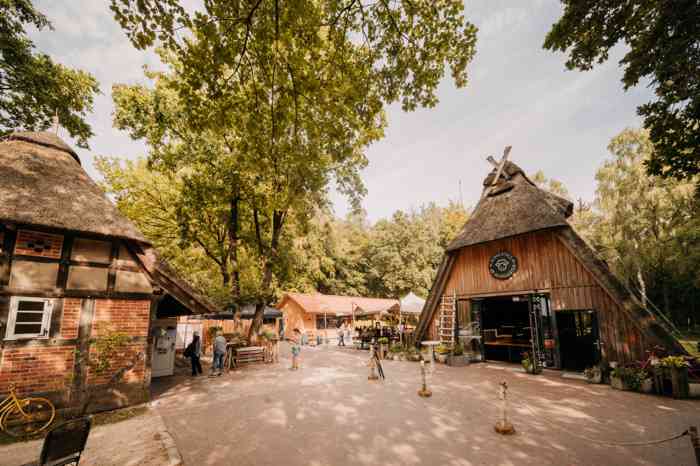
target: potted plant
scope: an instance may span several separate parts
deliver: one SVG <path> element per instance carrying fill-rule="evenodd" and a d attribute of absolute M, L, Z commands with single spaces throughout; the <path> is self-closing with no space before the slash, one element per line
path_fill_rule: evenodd
<path fill-rule="evenodd" d="M 602 383 L 603 375 L 602 371 L 600 366 L 594 366 L 588 368 L 584 370 L 584 375 L 588 383 L 597 384 Z"/>
<path fill-rule="evenodd" d="M 450 352 L 450 347 L 442 343 L 437 346 L 435 350 L 436 356 L 436 360 L 441 363 L 445 363 L 447 358 L 447 356 Z"/>
<path fill-rule="evenodd" d="M 412 346 L 409 346 L 406 350 L 405 355 L 407 360 L 410 361 L 416 362 L 420 361 L 421 357 L 420 354 L 416 348 Z"/>
<path fill-rule="evenodd" d="M 640 391 L 642 387 L 642 383 L 647 377 L 646 371 L 640 368 L 618 366 L 613 369 L 611 375 L 611 384 L 612 388 L 620 390 L 627 390 Z"/>
<path fill-rule="evenodd" d="M 387 337 L 381 337 L 376 341 L 379 345 L 379 358 L 381 359 L 385 359 L 388 351 L 388 345 L 389 341 Z"/>
<path fill-rule="evenodd" d="M 529 353 L 527 352 L 522 353 L 521 364 L 526 373 L 537 374 L 541 373 L 541 369 L 538 364 L 535 364 L 535 361 L 532 360 Z"/>
<path fill-rule="evenodd" d="M 464 353 L 464 348 L 461 343 L 457 343 L 454 347 L 452 353 L 448 355 L 447 362 L 448 365 L 456 367 L 466 366 L 469 362 L 468 358 Z"/>
<path fill-rule="evenodd" d="M 688 362 L 681 356 L 668 356 L 660 359 L 660 365 L 664 370 L 666 372 L 670 373 L 670 377 L 672 389 L 672 394 L 674 398 L 689 398 Z"/>
<path fill-rule="evenodd" d="M 398 344 L 393 344 L 389 349 L 390 354 L 392 359 L 397 361 L 403 359 L 403 348 Z"/>

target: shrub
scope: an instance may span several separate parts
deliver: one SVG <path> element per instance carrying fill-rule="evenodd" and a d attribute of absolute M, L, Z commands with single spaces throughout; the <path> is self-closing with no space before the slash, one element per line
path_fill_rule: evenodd
<path fill-rule="evenodd" d="M 631 389 L 637 391 L 641 389 L 642 382 L 647 378 L 647 374 L 644 369 L 631 367 L 616 367 L 612 372 L 613 377 L 621 379 L 624 384 Z"/>
<path fill-rule="evenodd" d="M 447 354 L 451 352 L 451 348 L 447 345 L 441 343 L 441 344 L 438 345 L 435 351 L 439 354 Z"/>
<path fill-rule="evenodd" d="M 379 344 L 387 344 L 389 343 L 389 339 L 386 337 L 381 337 L 377 340 Z"/>
<path fill-rule="evenodd" d="M 668 356 L 660 359 L 660 365 L 663 367 L 674 368 L 678 368 L 689 367 L 689 363 L 681 356 Z"/>
<path fill-rule="evenodd" d="M 403 349 L 400 344 L 395 344 L 390 347 L 390 351 L 391 353 L 395 353 L 397 354 L 402 352 L 403 350 Z"/>

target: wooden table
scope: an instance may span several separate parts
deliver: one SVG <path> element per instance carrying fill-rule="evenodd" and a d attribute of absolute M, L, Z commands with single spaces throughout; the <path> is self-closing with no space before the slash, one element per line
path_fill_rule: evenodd
<path fill-rule="evenodd" d="M 512 353 L 513 349 L 517 348 L 521 350 L 526 350 L 531 349 L 531 344 L 527 343 L 515 342 L 509 339 L 497 339 L 495 340 L 487 341 L 483 343 L 485 347 L 506 348 L 508 353 L 508 361 L 513 363 Z"/>

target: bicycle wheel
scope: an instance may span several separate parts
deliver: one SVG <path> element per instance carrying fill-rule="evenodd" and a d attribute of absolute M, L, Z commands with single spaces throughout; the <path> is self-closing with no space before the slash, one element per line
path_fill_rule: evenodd
<path fill-rule="evenodd" d="M 53 422 L 55 415 L 55 409 L 52 403 L 48 399 L 42 398 L 27 398 L 19 401 L 22 407 L 21 411 L 16 405 L 6 412 L 0 422 L 4 431 L 11 436 L 16 437 L 22 437 L 35 434 L 45 429 Z"/>

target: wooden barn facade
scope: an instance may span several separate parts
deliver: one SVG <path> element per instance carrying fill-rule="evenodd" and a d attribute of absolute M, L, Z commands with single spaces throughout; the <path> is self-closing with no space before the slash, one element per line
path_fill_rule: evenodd
<path fill-rule="evenodd" d="M 104 409 L 141 402 L 148 397 L 153 354 L 169 350 L 162 345 L 168 327 L 174 332 L 177 315 L 215 312 L 214 308 L 176 275 L 158 256 L 134 225 L 124 218 L 82 168 L 77 154 L 56 135 L 45 133 L 15 133 L 0 143 L 0 318 L 0 397 L 13 384 L 21 395 L 34 394 L 50 398 L 60 407 L 74 407 L 83 403 L 88 389 L 98 394 L 90 410 Z M 116 334 L 128 339 L 107 359 L 99 357 L 96 341 Z M 124 378 L 112 383 L 116 372 L 130 367 Z"/>
<path fill-rule="evenodd" d="M 543 367 L 579 371 L 603 361 L 629 362 L 644 359 L 646 349 L 659 345 L 673 352 L 682 353 L 683 349 L 671 334 L 671 329 L 650 310 L 643 308 L 639 302 L 620 282 L 567 222 L 573 207 L 569 201 L 538 188 L 517 165 L 506 161 L 499 169 L 494 169 L 485 180 L 482 197 L 464 228 L 447 248 L 419 322 L 417 334 L 419 340 L 436 339 L 451 343 L 458 339 L 485 359 L 517 362 L 524 352 L 534 355 Z"/>

